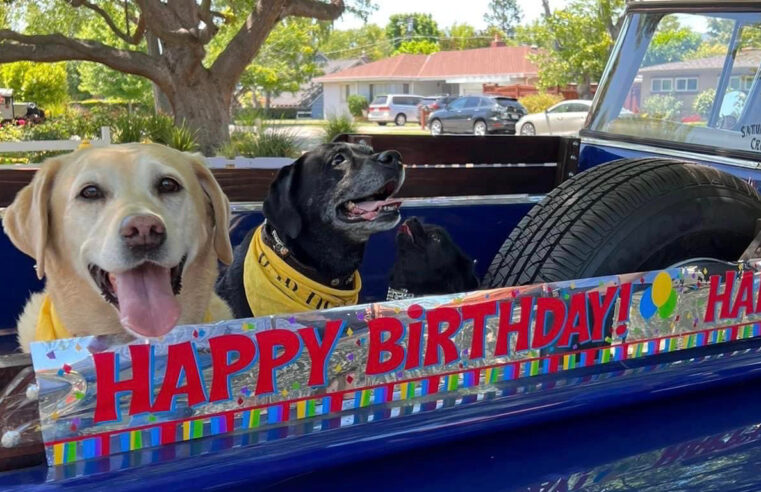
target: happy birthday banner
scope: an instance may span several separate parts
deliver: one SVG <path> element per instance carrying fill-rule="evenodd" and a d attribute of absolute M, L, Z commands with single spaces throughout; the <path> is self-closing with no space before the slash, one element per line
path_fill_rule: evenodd
<path fill-rule="evenodd" d="M 380 409 L 362 422 L 395 417 L 438 408 L 442 395 L 457 396 L 460 403 L 478 401 L 486 388 L 503 382 L 752 337 L 761 336 L 760 274 L 756 264 L 705 263 L 669 270 L 396 301 L 305 313 L 178 327 L 158 342 L 149 344 L 114 335 L 32 343 L 31 351 L 39 389 L 41 425 L 49 462 L 55 465 L 159 446 L 214 435 L 278 429 L 288 422 L 303 420 L 310 433 L 354 424 L 357 420 L 345 417 L 358 409 Z"/>

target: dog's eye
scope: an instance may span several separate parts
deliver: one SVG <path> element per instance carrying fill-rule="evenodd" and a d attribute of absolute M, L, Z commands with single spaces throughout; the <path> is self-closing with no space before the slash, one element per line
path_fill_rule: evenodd
<path fill-rule="evenodd" d="M 158 189 L 159 193 L 175 193 L 181 190 L 180 184 L 175 180 L 171 178 L 165 177 L 160 180 L 158 185 Z"/>
<path fill-rule="evenodd" d="M 430 233 L 429 236 L 430 239 L 435 242 L 440 242 L 441 240 L 441 238 L 439 234 L 437 233 Z"/>
<path fill-rule="evenodd" d="M 341 154 L 337 154 L 333 159 L 331 163 L 334 166 L 338 165 L 345 161 L 345 157 Z"/>
<path fill-rule="evenodd" d="M 79 195 L 82 198 L 86 200 L 96 200 L 104 198 L 104 194 L 102 190 L 98 186 L 94 185 L 88 185 L 82 189 Z"/>

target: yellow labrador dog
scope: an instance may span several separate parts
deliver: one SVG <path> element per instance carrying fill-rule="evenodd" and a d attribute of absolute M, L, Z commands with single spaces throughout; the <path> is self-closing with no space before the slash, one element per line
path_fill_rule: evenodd
<path fill-rule="evenodd" d="M 3 223 L 6 234 L 19 249 L 35 259 L 38 278 L 47 277 L 45 292 L 31 296 L 18 322 L 19 344 L 27 352 L 31 341 L 79 336 L 118 333 L 123 329 L 137 337 L 161 337 L 177 325 L 231 319 L 230 308 L 213 292 L 218 259 L 228 264 L 232 261 L 232 250 L 228 232 L 230 205 L 215 179 L 199 157 L 154 144 L 125 144 L 98 148 L 91 147 L 45 161 L 30 184 L 20 191 L 5 213 Z"/>

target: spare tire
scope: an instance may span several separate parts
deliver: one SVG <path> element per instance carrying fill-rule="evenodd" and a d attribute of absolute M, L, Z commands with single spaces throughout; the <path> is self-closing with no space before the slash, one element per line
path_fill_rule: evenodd
<path fill-rule="evenodd" d="M 756 219 L 761 218 L 761 200 L 756 190 L 746 182 L 711 167 L 669 159 L 647 158 L 617 160 L 576 175 L 552 191 L 525 216 L 512 232 L 495 257 L 482 283 L 486 288 L 568 280 L 665 268 L 681 260 L 698 257 L 710 257 L 725 260 L 737 260 L 754 237 Z"/>

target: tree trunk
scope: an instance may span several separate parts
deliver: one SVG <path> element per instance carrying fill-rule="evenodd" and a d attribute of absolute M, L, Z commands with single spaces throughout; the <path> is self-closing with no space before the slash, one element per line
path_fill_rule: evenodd
<path fill-rule="evenodd" d="M 578 82 L 577 91 L 579 95 L 579 99 L 592 99 L 591 88 L 591 80 L 589 76 L 585 75 L 579 83 Z"/>
<path fill-rule="evenodd" d="M 215 155 L 216 149 L 229 140 L 229 127 L 230 119 L 229 112 L 232 93 L 224 94 L 206 71 L 198 71 L 199 76 L 192 80 L 176 81 L 177 90 L 167 91 L 174 110 L 175 121 L 177 125 L 185 124 L 195 132 L 200 151 L 209 156 Z"/>
<path fill-rule="evenodd" d="M 167 97 L 156 83 L 151 81 L 154 103 L 154 109 L 157 114 L 160 113 L 171 114 L 172 108 L 170 103 Z M 147 30 L 145 34 L 148 55 L 158 58 L 161 53 L 161 51 L 158 38 L 154 34 Z"/>

